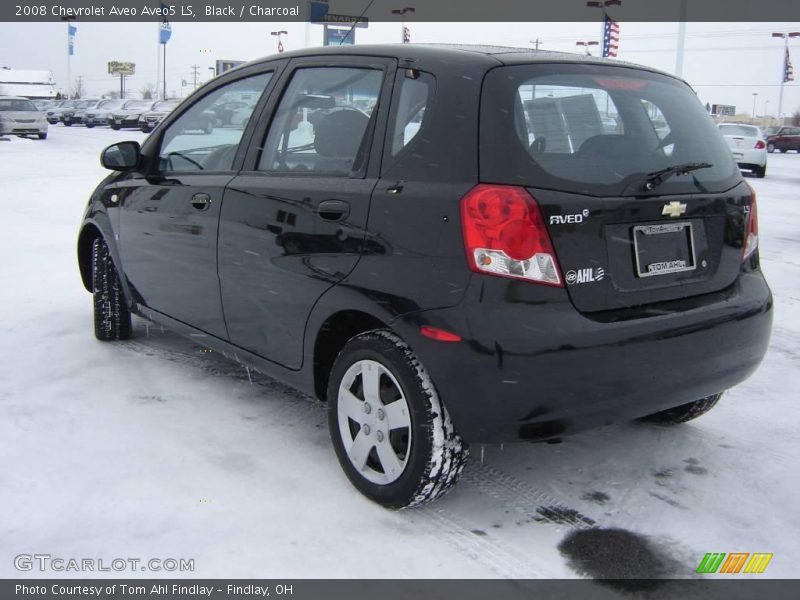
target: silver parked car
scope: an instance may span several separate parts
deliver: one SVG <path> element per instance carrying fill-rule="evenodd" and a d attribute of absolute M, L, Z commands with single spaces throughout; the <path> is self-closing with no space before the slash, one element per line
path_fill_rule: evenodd
<path fill-rule="evenodd" d="M 98 103 L 96 107 L 85 110 L 83 116 L 83 123 L 88 128 L 92 128 L 96 126 L 107 126 L 110 115 L 115 111 L 121 109 L 126 100 L 116 99 L 106 99 Z"/>
<path fill-rule="evenodd" d="M 7 134 L 22 136 L 35 135 L 40 139 L 46 139 L 48 130 L 48 123 L 43 114 L 28 98 L 12 96 L 0 96 L 0 135 Z"/>

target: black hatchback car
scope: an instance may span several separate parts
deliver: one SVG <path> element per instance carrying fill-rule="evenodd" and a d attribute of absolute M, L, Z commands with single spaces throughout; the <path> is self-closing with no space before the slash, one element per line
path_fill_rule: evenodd
<path fill-rule="evenodd" d="M 766 350 L 772 321 L 772 295 L 759 268 L 756 200 L 713 122 L 686 82 L 648 68 L 580 55 L 500 48 L 397 45 L 318 49 L 270 57 L 230 71 L 203 86 L 157 126 L 143 145 L 123 141 L 104 150 L 102 164 L 113 171 L 90 197 L 77 244 L 83 285 L 94 294 L 94 332 L 100 340 L 125 339 L 131 334 L 131 312 L 162 324 L 329 403 L 329 428 L 338 459 L 351 482 L 365 495 L 388 508 L 417 505 L 440 496 L 456 481 L 468 455 L 467 443 L 553 440 L 588 427 L 644 417 L 675 424 L 699 416 L 755 370 Z M 249 104 L 252 114 L 198 136 L 197 119 L 235 101 Z"/>

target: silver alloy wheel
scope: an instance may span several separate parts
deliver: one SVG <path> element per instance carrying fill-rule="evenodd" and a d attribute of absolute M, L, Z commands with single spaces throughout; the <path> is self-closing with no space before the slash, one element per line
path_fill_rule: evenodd
<path fill-rule="evenodd" d="M 382 485 L 394 482 L 403 474 L 409 459 L 412 441 L 410 415 L 408 404 L 401 388 L 396 379 L 388 369 L 380 363 L 372 360 L 360 360 L 352 365 L 345 373 L 339 386 L 337 408 L 339 431 L 345 451 L 351 463 L 364 478 L 373 483 Z"/>

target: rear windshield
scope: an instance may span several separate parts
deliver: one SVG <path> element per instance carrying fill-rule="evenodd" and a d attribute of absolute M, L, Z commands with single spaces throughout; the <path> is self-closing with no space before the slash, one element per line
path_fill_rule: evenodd
<path fill-rule="evenodd" d="M 635 69 L 596 65 L 543 64 L 501 67 L 488 72 L 484 84 L 481 116 L 480 165 L 481 181 L 522 185 L 599 196 L 641 195 L 645 175 L 673 166 L 689 163 L 709 163 L 714 166 L 669 178 L 652 192 L 659 194 L 723 191 L 738 183 L 740 175 L 727 145 L 697 97 L 688 86 L 669 77 Z"/>
<path fill-rule="evenodd" d="M 720 132 L 724 135 L 729 135 L 749 137 L 761 137 L 760 130 L 754 126 L 729 124 L 719 125 Z"/>
<path fill-rule="evenodd" d="M 0 99 L 0 111 L 37 111 L 37 109 L 32 102 L 26 99 Z"/>

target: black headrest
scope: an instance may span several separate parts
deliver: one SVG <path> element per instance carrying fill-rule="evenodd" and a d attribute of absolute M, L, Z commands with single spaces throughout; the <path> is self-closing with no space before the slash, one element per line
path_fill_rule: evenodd
<path fill-rule="evenodd" d="M 318 154 L 325 157 L 348 158 L 353 158 L 357 153 L 369 121 L 368 116 L 358 110 L 346 109 L 329 113 L 320 119 L 314 127 L 315 133 L 314 147 Z"/>

